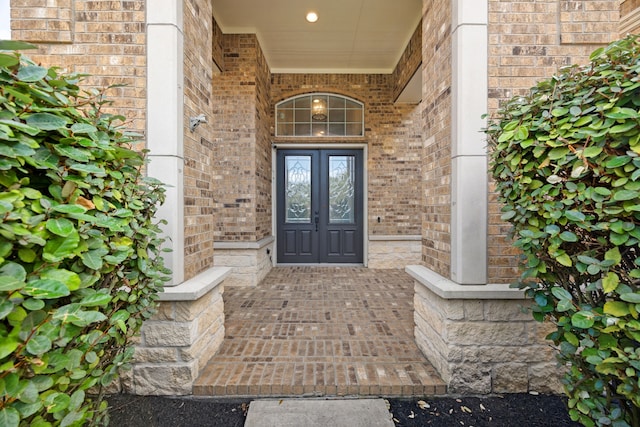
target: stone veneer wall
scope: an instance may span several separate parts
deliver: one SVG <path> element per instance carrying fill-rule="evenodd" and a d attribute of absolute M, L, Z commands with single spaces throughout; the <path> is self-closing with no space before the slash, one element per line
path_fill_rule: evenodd
<path fill-rule="evenodd" d="M 23 53 L 46 66 L 59 66 L 63 71 L 91 74 L 85 81 L 85 87 L 104 87 L 121 83 L 127 86 L 110 89 L 106 94 L 113 103 L 105 111 L 126 116 L 128 129 L 143 133 L 146 125 L 146 53 L 145 0 L 107 1 L 59 0 L 53 1 L 11 0 L 11 21 L 12 39 L 25 41 L 38 45 L 38 51 L 24 51 Z"/>
<path fill-rule="evenodd" d="M 422 67 L 423 95 L 421 104 L 423 129 L 422 170 L 422 198 L 423 202 L 421 234 L 423 239 L 422 250 L 422 263 L 432 270 L 446 277 L 450 275 L 451 263 L 451 84 L 452 79 L 451 60 L 451 1 L 423 1 L 422 22 Z"/>
<path fill-rule="evenodd" d="M 184 220 L 185 224 L 184 235 L 184 271 L 186 280 L 213 266 L 214 214 L 214 183 L 212 166 L 214 161 L 213 127 L 209 123 L 213 121 L 214 100 L 212 99 L 214 74 L 218 72 L 212 61 L 213 29 L 211 2 L 206 0 L 185 1 L 183 8 L 184 29 Z M 204 114 L 209 122 L 198 126 L 193 133 L 189 129 L 189 118 Z"/>
<path fill-rule="evenodd" d="M 534 321 L 529 313 L 522 311 L 530 302 L 525 299 L 522 291 L 510 289 L 505 285 L 458 285 L 422 267 L 411 266 L 406 269 L 415 279 L 414 311 L 416 344 L 433 365 L 447 384 L 449 393 L 473 394 L 542 392 L 557 393 L 561 391 L 560 372 L 555 361 L 553 348 L 544 342 L 544 337 L 549 333 L 548 325 Z"/>
<path fill-rule="evenodd" d="M 223 266 L 233 268 L 233 274 L 224 282 L 228 286 L 256 286 L 268 273 L 271 269 L 273 264 L 273 243 L 275 239 L 273 237 L 269 237 L 256 242 L 248 242 L 244 243 L 232 242 L 215 242 L 215 256 L 216 264 Z"/>
<path fill-rule="evenodd" d="M 402 104 L 394 105 L 392 91 L 392 75 L 336 74 L 273 74 L 272 79 L 272 105 L 291 96 L 305 93 L 322 92 L 337 93 L 351 97 L 365 103 L 365 138 L 346 138 L 333 140 L 324 138 L 277 138 L 273 136 L 276 143 L 286 142 L 315 144 L 330 143 L 366 143 L 368 147 L 367 171 L 368 177 L 368 219 L 369 235 L 420 235 L 420 198 L 416 191 L 420 186 L 421 136 L 420 119 L 420 110 L 418 106 Z M 276 120 L 272 117 L 272 124 Z"/>
<path fill-rule="evenodd" d="M 224 322 L 223 282 L 230 272 L 228 268 L 213 268 L 177 286 L 168 288 L 160 295 L 160 304 L 158 312 L 143 324 L 140 337 L 135 352 L 132 371 L 122 373 L 120 390 L 127 393 L 142 395 L 192 395 L 192 385 L 207 362 L 219 349 L 223 341 L 225 333 Z"/>
<path fill-rule="evenodd" d="M 489 109 L 494 112 L 501 102 L 514 96 L 526 94 L 536 82 L 551 77 L 560 67 L 588 61 L 588 55 L 600 45 L 618 38 L 619 0 L 587 1 L 550 0 L 533 2 L 489 0 Z M 517 276 L 517 253 L 507 236 L 510 226 L 500 220 L 500 206 L 490 184 L 488 244 L 489 265 L 488 270 L 489 283 L 513 281 Z"/>
<path fill-rule="evenodd" d="M 421 260 L 422 248 L 420 235 L 412 236 L 388 236 L 370 235 L 368 243 L 368 268 L 376 269 L 399 268 L 403 268 L 408 265 L 419 264 Z"/>

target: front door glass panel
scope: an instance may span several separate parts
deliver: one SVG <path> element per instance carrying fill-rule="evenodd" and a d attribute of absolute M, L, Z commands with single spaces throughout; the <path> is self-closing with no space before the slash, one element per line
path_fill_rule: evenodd
<path fill-rule="evenodd" d="M 311 161 L 311 156 L 286 156 L 285 165 L 286 170 L 285 177 L 286 180 L 285 201 L 286 223 L 291 223 L 306 224 L 311 223 Z"/>
<path fill-rule="evenodd" d="M 355 156 L 337 156 L 331 155 L 329 158 L 328 178 L 329 186 L 329 222 L 332 224 L 353 224 L 355 221 Z"/>

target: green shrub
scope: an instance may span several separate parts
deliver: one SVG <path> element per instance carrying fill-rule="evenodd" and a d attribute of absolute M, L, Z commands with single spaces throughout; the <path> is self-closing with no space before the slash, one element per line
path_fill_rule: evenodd
<path fill-rule="evenodd" d="M 164 190 L 159 181 L 141 176 L 144 157 L 131 149 L 134 138 L 115 124 L 125 118 L 101 113 L 105 100 L 101 91 L 83 92 L 80 88 L 81 76 L 64 74 L 53 68 L 43 68 L 14 52 L 0 52 L 0 257 L 0 426 L 30 426 L 99 424 L 106 422 L 106 405 L 101 396 L 88 397 L 88 389 L 99 390 L 111 382 L 133 354 L 131 339 L 155 309 L 157 297 L 167 273 L 159 254 L 162 241 L 153 217 L 159 203 L 164 202 Z M 15 42 L 0 42 L 0 49 L 11 49 Z"/>
<path fill-rule="evenodd" d="M 533 87 L 528 96 L 510 99 L 497 113 L 485 130 L 491 151 L 491 170 L 503 208 L 502 219 L 512 224 L 515 244 L 523 253 L 523 273 L 519 284 L 535 302 L 533 315 L 538 320 L 552 321 L 558 329 L 548 336 L 559 348 L 559 358 L 567 368 L 564 382 L 571 418 L 587 425 L 640 426 L 640 247 L 640 46 L 636 36 L 631 36 L 593 52 L 590 65 L 565 68 L 558 75 Z"/>

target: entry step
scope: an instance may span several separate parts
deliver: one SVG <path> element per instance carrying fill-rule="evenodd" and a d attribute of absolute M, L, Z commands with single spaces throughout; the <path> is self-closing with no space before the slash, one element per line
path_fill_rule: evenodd
<path fill-rule="evenodd" d="M 251 401 L 244 427 L 297 427 L 301 426 L 310 427 L 395 427 L 386 402 L 382 399 L 349 399 L 331 400 L 309 399 L 303 398 L 299 399 L 265 400 Z"/>

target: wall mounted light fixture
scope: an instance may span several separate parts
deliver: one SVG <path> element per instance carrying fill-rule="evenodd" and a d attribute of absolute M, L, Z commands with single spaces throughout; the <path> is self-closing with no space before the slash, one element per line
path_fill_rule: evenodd
<path fill-rule="evenodd" d="M 194 117 L 190 117 L 189 123 L 189 127 L 191 132 L 194 132 L 196 127 L 200 124 L 203 123 L 207 123 L 207 119 L 205 115 L 204 114 L 200 114 L 199 116 Z"/>

